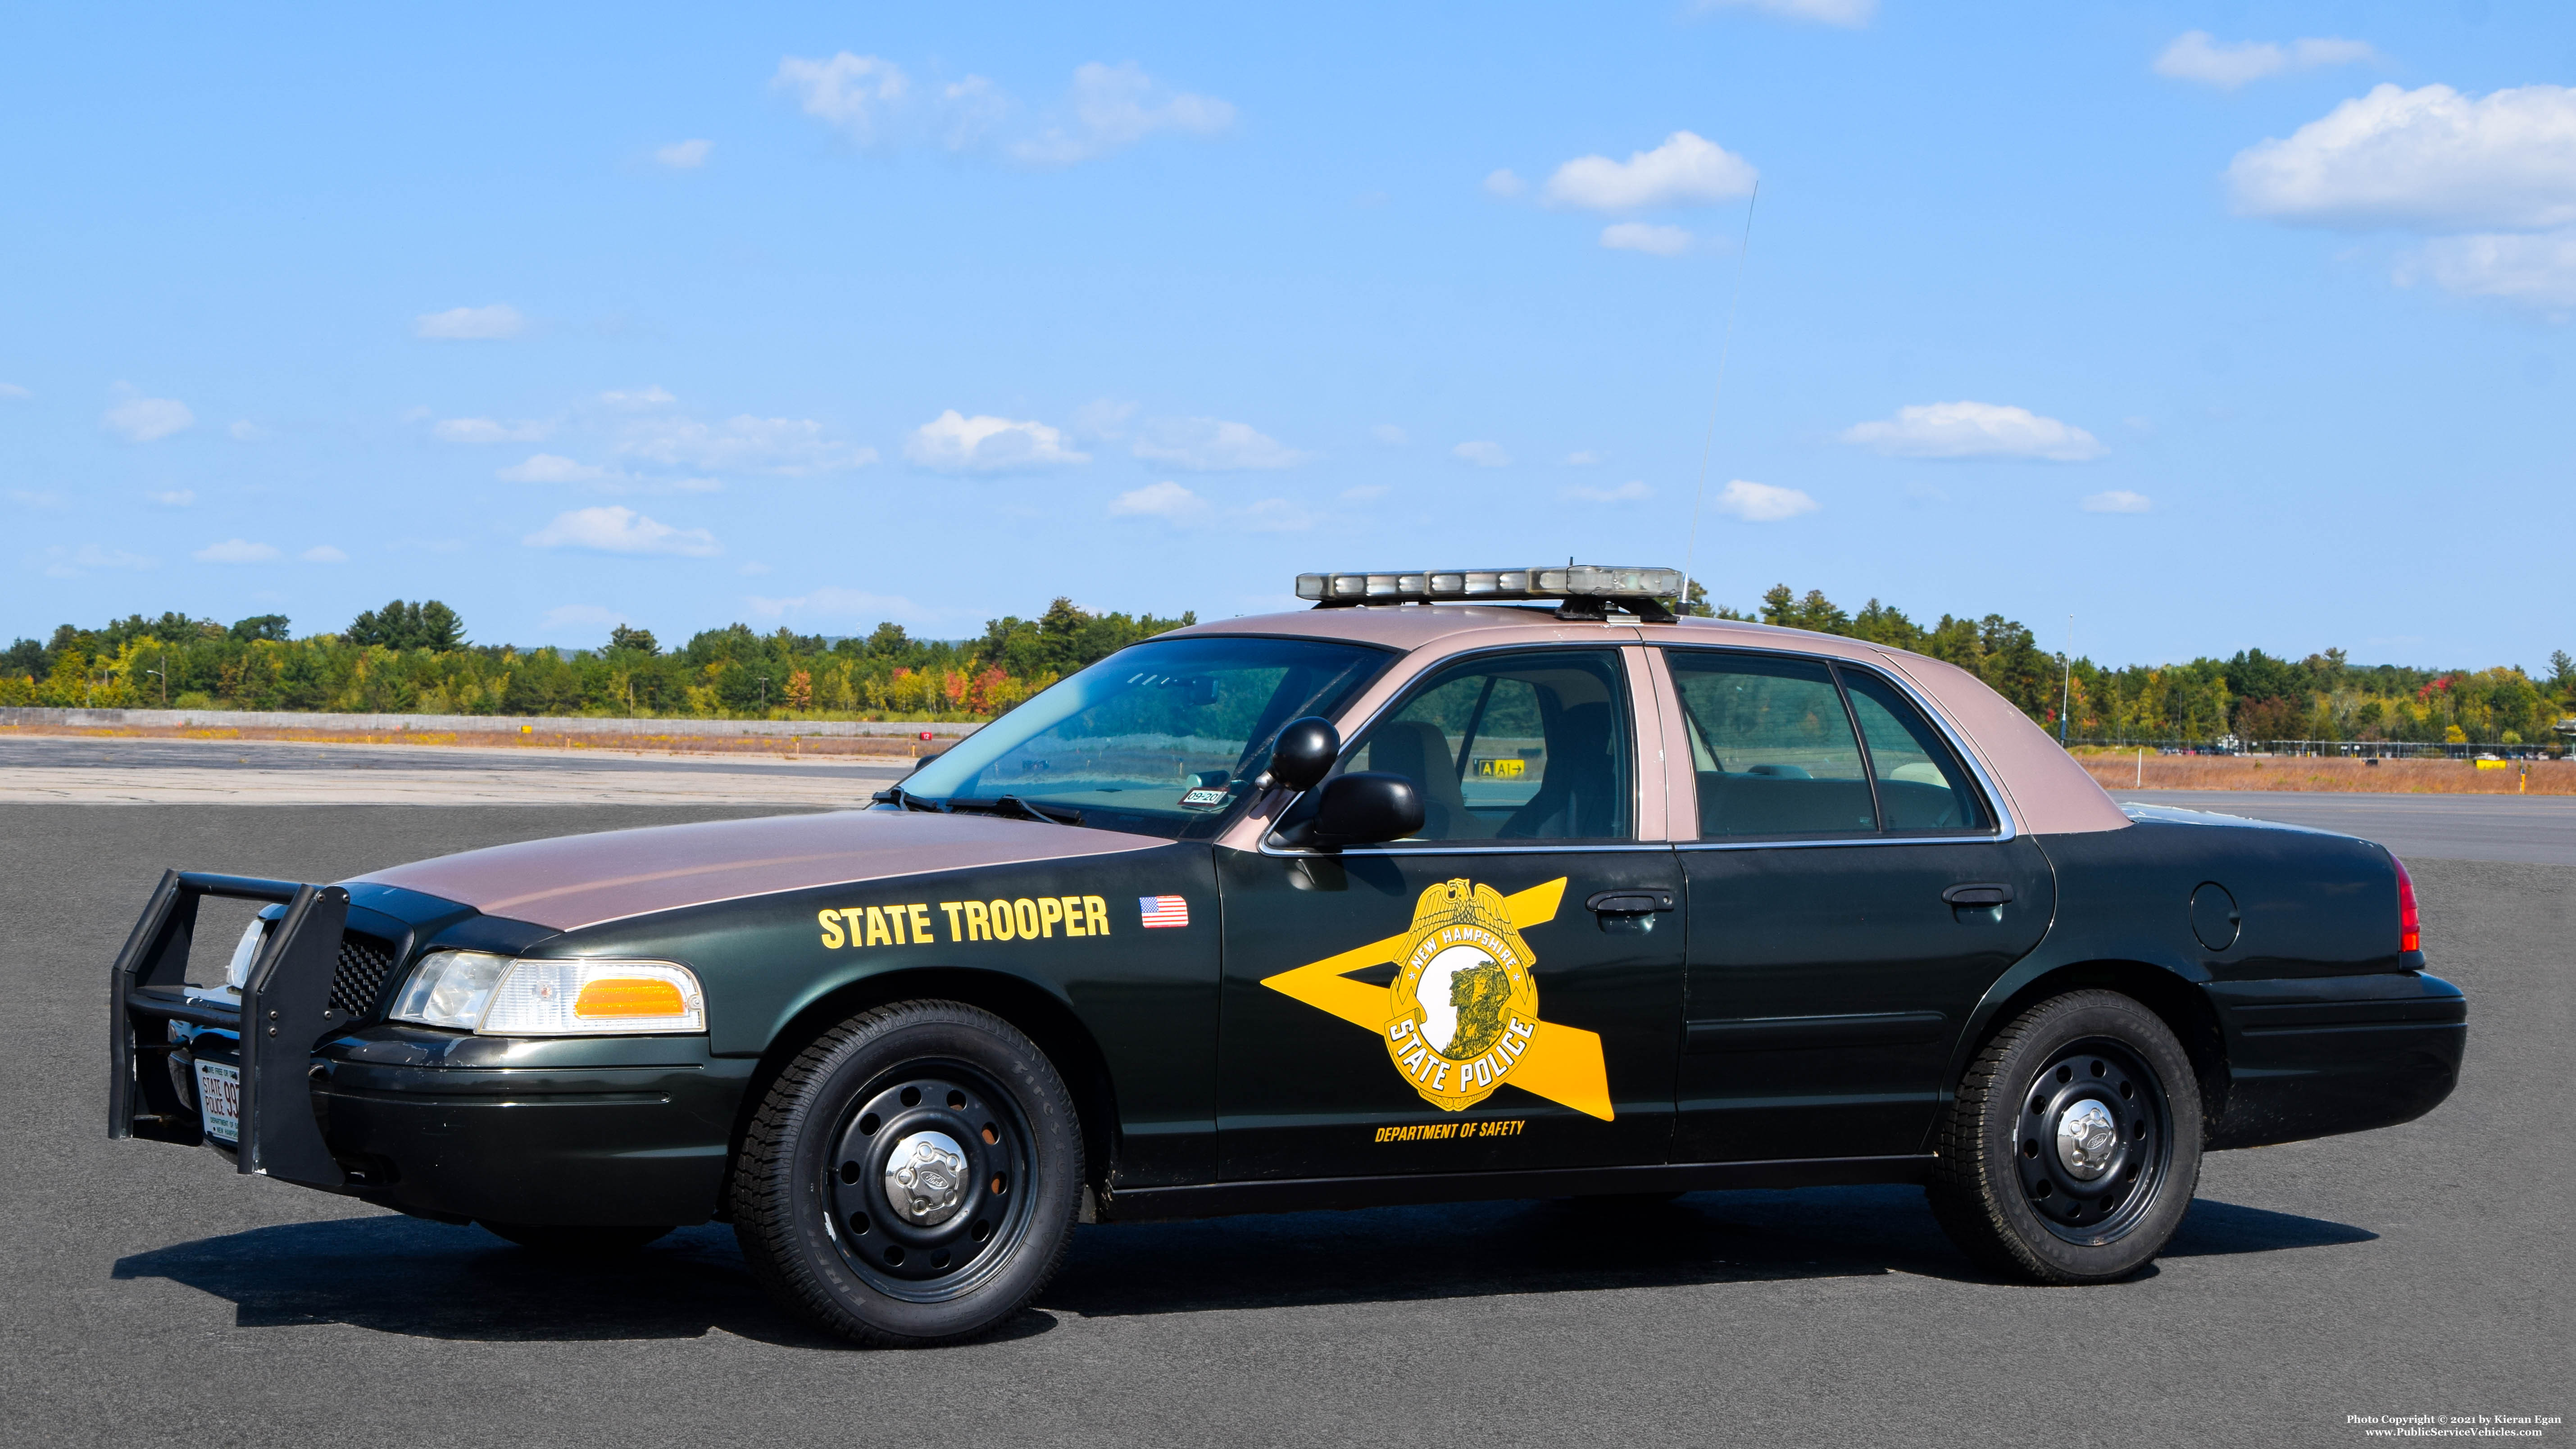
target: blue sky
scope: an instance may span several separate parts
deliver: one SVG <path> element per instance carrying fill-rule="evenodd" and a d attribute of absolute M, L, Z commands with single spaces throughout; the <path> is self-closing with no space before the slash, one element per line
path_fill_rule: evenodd
<path fill-rule="evenodd" d="M 2112 662 L 2343 646 L 2358 660 L 2541 664 L 2576 638 L 2568 607 L 2576 245 L 2576 15 L 2546 4 L 1931 5 L 1909 0 L 1784 0 L 1707 6 L 992 9 L 968 19 L 941 7 L 339 7 L 302 12 L 19 7 L 0 58 L 0 636 L 164 608 L 330 629 L 391 596 L 447 600 L 479 641 L 594 643 L 622 619 L 674 639 L 728 621 L 840 634 L 890 618 L 943 638 L 1050 600 L 1218 617 L 1281 606 L 1299 569 L 1597 561 L 1692 566 L 1739 606 L 1776 581 L 1938 612 L 2002 610 Z M 1727 314 L 1742 288 L 1693 550 L 1693 514 Z"/>

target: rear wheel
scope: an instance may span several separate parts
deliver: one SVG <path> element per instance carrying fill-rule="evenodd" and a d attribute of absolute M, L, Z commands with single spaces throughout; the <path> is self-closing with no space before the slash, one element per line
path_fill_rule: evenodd
<path fill-rule="evenodd" d="M 1966 1255 L 1998 1274 L 2051 1284 L 2101 1283 L 2127 1277 L 2151 1261 L 2178 1228 L 2195 1192 L 2203 1131 L 2201 1103 L 2189 1059 L 2162 1020 L 2131 997 L 2089 989 L 2042 1001 L 2008 1025 L 1973 1059 L 1940 1131 L 1935 1175 L 1926 1189 L 1937 1220 Z"/>
<path fill-rule="evenodd" d="M 800 1053 L 773 1085 L 752 1122 L 733 1180 L 735 1230 L 752 1271 L 785 1307 L 828 1331 L 874 1346 L 923 1346 L 975 1337 L 1017 1314 L 1051 1278 L 1069 1243 L 1084 1173 L 1080 1133 L 1069 1094 L 1051 1063 L 1025 1035 L 989 1011 L 954 1002 L 916 1000 L 865 1012 L 832 1029 Z"/>

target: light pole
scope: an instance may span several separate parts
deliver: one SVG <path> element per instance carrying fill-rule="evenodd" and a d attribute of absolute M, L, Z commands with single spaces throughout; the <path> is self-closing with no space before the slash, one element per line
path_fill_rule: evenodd
<path fill-rule="evenodd" d="M 145 670 L 147 674 L 157 677 L 161 680 L 162 707 L 166 710 L 168 703 L 167 676 L 164 670 Z M 166 666 L 166 655 L 164 661 Z"/>
<path fill-rule="evenodd" d="M 2071 662 L 2072 614 L 2069 614 L 2065 650 L 2062 655 L 2062 675 L 2060 725 L 2060 741 L 2062 749 L 2066 745 L 2068 712 L 2071 701 Z"/>

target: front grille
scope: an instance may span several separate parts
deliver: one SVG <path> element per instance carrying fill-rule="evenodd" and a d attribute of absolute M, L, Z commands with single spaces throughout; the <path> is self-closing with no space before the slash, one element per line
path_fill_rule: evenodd
<path fill-rule="evenodd" d="M 331 992 L 331 1007 L 346 1018 L 363 1019 L 373 1016 L 385 981 L 394 960 L 394 950 L 390 943 L 351 931 L 341 938 Z"/>

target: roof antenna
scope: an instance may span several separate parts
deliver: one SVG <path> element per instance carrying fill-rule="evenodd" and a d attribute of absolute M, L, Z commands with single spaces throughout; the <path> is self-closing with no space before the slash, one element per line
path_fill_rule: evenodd
<path fill-rule="evenodd" d="M 1749 238 L 1758 192 L 1758 179 L 1749 195 L 1742 245 L 1739 251 L 1739 265 L 1729 309 L 1712 400 L 1686 550 L 1681 596 L 1676 602 L 1676 611 L 1686 616 L 1694 612 L 1690 593 L 1697 532 L 1704 503 L 1705 486 L 1708 476 L 1718 409 L 1742 287 L 1745 266 L 1749 263 Z"/>

